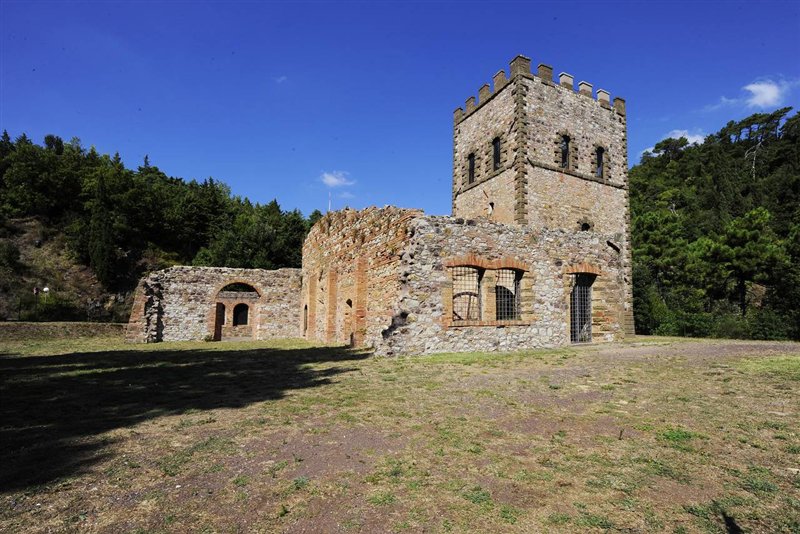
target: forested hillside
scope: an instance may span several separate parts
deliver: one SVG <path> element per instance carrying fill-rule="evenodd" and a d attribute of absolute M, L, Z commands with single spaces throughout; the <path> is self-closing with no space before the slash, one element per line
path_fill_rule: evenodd
<path fill-rule="evenodd" d="M 639 333 L 672 335 L 800 339 L 800 114 L 790 115 L 790 107 L 767 114 L 755 114 L 737 123 L 733 121 L 698 145 L 689 145 L 685 138 L 663 140 L 630 171 L 636 329 Z"/>
<path fill-rule="evenodd" d="M 177 264 L 272 268 L 300 265 L 302 241 L 311 224 L 322 215 L 316 210 L 307 220 L 299 211 L 283 211 L 275 200 L 263 206 L 232 195 L 227 185 L 209 178 L 201 183 L 170 177 L 146 160 L 135 170 L 126 168 L 120 159 L 85 149 L 77 138 L 67 143 L 55 136 L 47 136 L 41 147 L 22 135 L 13 142 L 5 131 L 0 141 L 0 318 L 125 319 L 129 294 L 142 272 Z M 785 108 L 770 114 L 757 114 L 726 126 L 699 145 L 690 145 L 685 138 L 660 141 L 630 172 L 636 330 L 641 334 L 800 339 L 800 116 Z M 46 303 L 32 295 L 32 287 L 47 285 L 54 289 Z"/>
<path fill-rule="evenodd" d="M 0 141 L 0 317 L 84 319 L 94 314 L 98 318 L 124 319 L 125 310 L 101 309 L 96 300 L 124 301 L 143 271 L 179 264 L 268 268 L 300 266 L 302 242 L 309 227 L 322 215 L 316 210 L 308 220 L 298 211 L 283 211 L 275 200 L 263 206 L 232 195 L 226 184 L 210 178 L 200 183 L 167 176 L 146 159 L 136 170 L 126 168 L 118 156 L 101 155 L 93 148 L 85 149 L 77 138 L 69 142 L 48 134 L 42 147 L 23 135 L 13 141 L 5 131 Z M 33 286 L 52 288 L 46 302 L 33 296 Z"/>

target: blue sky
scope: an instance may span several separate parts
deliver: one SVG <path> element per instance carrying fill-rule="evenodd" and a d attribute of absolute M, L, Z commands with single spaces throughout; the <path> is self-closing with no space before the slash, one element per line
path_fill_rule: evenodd
<path fill-rule="evenodd" d="M 139 166 L 145 154 L 168 175 L 200 179 L 212 176 L 229 184 L 235 193 L 263 203 L 276 197 L 284 208 L 326 209 L 330 193 L 333 208 L 391 204 L 406 207 L 420 207 L 433 214 L 449 214 L 452 155 L 452 112 L 519 53 L 574 75 L 627 100 L 630 160 L 672 132 L 698 139 L 732 120 L 785 105 L 800 106 L 800 3 L 780 2 L 535 2 L 280 3 L 240 2 L 53 2 L 0 0 L 0 127 L 15 137 L 24 131 L 38 143 L 48 133 L 81 140 L 103 152 L 119 151 L 128 168 Z"/>

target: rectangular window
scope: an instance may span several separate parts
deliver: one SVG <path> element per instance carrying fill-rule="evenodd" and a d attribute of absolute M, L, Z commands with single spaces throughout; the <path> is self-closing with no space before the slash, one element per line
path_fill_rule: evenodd
<path fill-rule="evenodd" d="M 481 319 L 481 283 L 483 271 L 477 268 L 464 266 L 460 266 L 452 268 L 453 297 L 453 314 L 452 318 L 454 322 L 463 321 L 476 321 Z"/>
<path fill-rule="evenodd" d="M 520 320 L 520 283 L 522 276 L 522 271 L 511 269 L 501 269 L 497 271 L 497 280 L 495 288 L 496 298 L 496 320 Z"/>
<path fill-rule="evenodd" d="M 471 153 L 468 157 L 468 183 L 471 184 L 475 182 L 475 154 Z"/>
<path fill-rule="evenodd" d="M 560 147 L 561 153 L 561 160 L 560 164 L 561 168 L 568 168 L 569 164 L 570 136 L 563 135 L 562 138 Z"/>
<path fill-rule="evenodd" d="M 596 275 L 588 274 L 576 274 L 570 297 L 570 336 L 573 343 L 592 342 L 592 312 L 591 308 L 592 290 L 592 285 Z"/>
<path fill-rule="evenodd" d="M 597 147 L 596 152 L 596 176 L 602 178 L 604 174 L 604 149 L 601 147 Z"/>
<path fill-rule="evenodd" d="M 492 142 L 493 148 L 493 170 L 499 170 L 501 162 L 500 153 L 500 138 L 496 137 Z"/>

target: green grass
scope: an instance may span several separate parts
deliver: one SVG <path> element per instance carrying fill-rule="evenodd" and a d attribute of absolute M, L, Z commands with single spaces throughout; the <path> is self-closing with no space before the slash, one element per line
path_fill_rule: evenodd
<path fill-rule="evenodd" d="M 778 356 L 744 360 L 738 363 L 737 368 L 747 373 L 771 375 L 782 379 L 794 381 L 800 381 L 800 356 L 795 355 L 793 356 Z"/>

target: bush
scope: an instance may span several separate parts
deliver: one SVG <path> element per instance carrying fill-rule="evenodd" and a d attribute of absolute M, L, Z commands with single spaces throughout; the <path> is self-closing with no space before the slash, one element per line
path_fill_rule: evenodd
<path fill-rule="evenodd" d="M 23 298 L 21 305 L 21 310 L 19 320 L 24 321 L 85 321 L 87 318 L 86 310 L 76 302 L 68 297 L 64 297 L 56 294 L 48 295 L 47 300 L 40 295 L 37 302 L 36 297 L 32 295 L 28 298 Z"/>
<path fill-rule="evenodd" d="M 4 240 L 0 240 L 0 268 L 4 268 L 16 272 L 20 267 L 19 258 L 20 260 L 20 252 L 16 244 L 8 240 L 2 239 Z"/>
<path fill-rule="evenodd" d="M 749 337 L 753 339 L 766 340 L 785 340 L 790 338 L 790 330 L 792 322 L 786 320 L 787 318 L 770 309 L 764 308 L 752 310 L 748 314 L 748 323 Z"/>
<path fill-rule="evenodd" d="M 718 316 L 713 328 L 712 337 L 718 338 L 735 339 L 746 339 L 750 338 L 750 334 L 747 322 L 739 313 L 726 313 Z"/>

